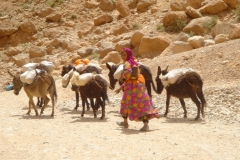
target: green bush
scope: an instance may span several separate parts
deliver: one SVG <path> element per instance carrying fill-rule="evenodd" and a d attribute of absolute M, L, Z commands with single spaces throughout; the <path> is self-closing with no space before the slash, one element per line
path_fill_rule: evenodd
<path fill-rule="evenodd" d="M 217 16 L 213 16 L 212 15 L 211 20 L 207 21 L 204 25 L 204 27 L 210 30 L 217 24 L 218 17 Z"/>
<path fill-rule="evenodd" d="M 165 31 L 165 26 L 164 28 L 163 24 L 158 24 L 156 27 L 157 30 L 163 32 Z"/>
<path fill-rule="evenodd" d="M 138 24 L 134 24 L 132 25 L 133 29 L 133 30 L 137 30 L 141 28 L 142 27 Z"/>
<path fill-rule="evenodd" d="M 236 10 L 231 11 L 237 16 L 237 20 L 240 20 L 240 5 L 237 5 Z"/>

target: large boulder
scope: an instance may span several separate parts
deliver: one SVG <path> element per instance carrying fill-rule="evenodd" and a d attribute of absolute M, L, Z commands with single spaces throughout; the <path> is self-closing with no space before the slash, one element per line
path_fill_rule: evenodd
<path fill-rule="evenodd" d="M 180 20 L 184 21 L 188 20 L 188 17 L 184 11 L 172 11 L 168 12 L 168 13 L 164 15 L 163 20 L 163 25 L 166 26 L 171 26 L 176 25 L 176 20 Z"/>
<path fill-rule="evenodd" d="M 24 32 L 28 33 L 33 34 L 37 32 L 35 25 L 30 21 L 26 21 L 26 22 L 21 23 L 19 26 L 20 29 Z"/>
<path fill-rule="evenodd" d="M 94 18 L 94 25 L 97 26 L 104 25 L 102 24 L 108 23 L 113 21 L 113 17 L 107 14 L 102 15 L 98 16 L 100 17 Z"/>
<path fill-rule="evenodd" d="M 181 41 L 176 41 L 172 43 L 161 53 L 160 57 L 161 56 L 165 56 L 179 53 L 188 51 L 193 49 L 193 48 L 189 43 Z"/>
<path fill-rule="evenodd" d="M 139 46 L 139 45 L 141 41 L 141 39 L 144 35 L 142 32 L 138 31 L 136 32 L 132 35 L 131 40 L 130 42 L 133 47 L 135 47 Z"/>
<path fill-rule="evenodd" d="M 140 43 L 138 53 L 142 58 L 152 58 L 158 56 L 169 46 L 170 42 L 169 40 L 163 37 L 157 36 L 159 37 L 153 37 L 143 36 Z"/>
<path fill-rule="evenodd" d="M 216 14 L 225 10 L 228 8 L 227 4 L 222 0 L 212 0 L 214 1 L 210 1 L 205 5 L 199 9 L 200 14 L 201 13 L 208 14 Z"/>
<path fill-rule="evenodd" d="M 121 58 L 118 52 L 116 51 L 112 51 L 108 53 L 101 61 L 102 64 L 109 62 L 113 62 L 113 63 L 117 64 L 121 62 Z"/>
<path fill-rule="evenodd" d="M 118 0 L 116 4 L 116 8 L 122 17 L 126 17 L 130 14 L 130 10 L 128 6 L 127 7 L 127 3 L 123 0 Z"/>

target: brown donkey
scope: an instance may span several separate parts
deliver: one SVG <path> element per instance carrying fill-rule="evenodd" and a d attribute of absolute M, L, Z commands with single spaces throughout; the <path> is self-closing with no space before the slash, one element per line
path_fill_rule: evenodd
<path fill-rule="evenodd" d="M 31 105 L 34 109 L 36 114 L 36 116 L 38 116 L 38 112 L 34 103 L 33 99 L 34 95 L 36 97 L 42 97 L 44 100 L 44 105 L 41 109 L 40 115 L 42 115 L 45 108 L 50 100 L 47 96 L 47 94 L 50 94 L 50 96 L 52 103 L 52 111 L 51 116 L 54 116 L 54 106 L 57 99 L 56 85 L 54 80 L 52 76 L 45 71 L 40 72 L 42 73 L 37 73 L 36 77 L 35 77 L 33 82 L 30 84 L 23 83 L 20 79 L 20 74 L 14 75 L 8 71 L 8 73 L 13 77 L 13 81 L 12 79 L 14 94 L 17 95 L 18 95 L 22 87 L 23 87 L 25 92 L 27 95 L 29 99 L 29 109 L 27 113 L 27 115 L 29 115 L 31 111 Z"/>
<path fill-rule="evenodd" d="M 168 113 L 170 100 L 171 96 L 178 98 L 183 108 L 184 112 L 184 118 L 187 118 L 187 111 L 185 105 L 184 98 L 191 98 L 192 101 L 196 104 L 197 108 L 197 115 L 195 119 L 197 121 L 200 117 L 200 110 L 202 114 L 203 119 L 205 117 L 204 112 L 204 106 L 206 106 L 206 103 L 202 89 L 203 85 L 203 82 L 200 76 L 200 75 L 195 72 L 187 72 L 178 79 L 174 84 L 170 84 L 167 86 L 165 86 L 167 96 L 166 101 L 166 110 L 164 116 L 167 116 Z M 160 74 L 165 75 L 167 72 L 167 67 L 165 70 L 161 70 L 160 66 L 158 66 L 158 70 L 156 79 L 157 87 L 157 93 L 160 95 L 163 90 L 164 87 L 162 82 L 159 76 L 162 75 Z"/>

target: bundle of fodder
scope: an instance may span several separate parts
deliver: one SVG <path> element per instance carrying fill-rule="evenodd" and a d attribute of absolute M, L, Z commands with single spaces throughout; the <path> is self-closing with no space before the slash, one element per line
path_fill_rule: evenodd
<path fill-rule="evenodd" d="M 50 75 L 55 68 L 55 66 L 52 62 L 48 61 L 42 61 L 39 63 L 28 63 L 22 66 L 22 71 L 25 71 L 23 72 L 30 70 L 37 69 L 35 68 L 41 69 L 47 71 Z"/>
<path fill-rule="evenodd" d="M 31 84 L 34 80 L 37 75 L 38 74 L 42 71 L 39 69 L 31 69 L 33 70 L 28 70 L 21 74 L 20 76 L 20 80 L 24 83 Z"/>
<path fill-rule="evenodd" d="M 196 72 L 191 68 L 183 68 L 179 69 L 175 69 L 166 74 L 167 75 L 161 76 L 161 80 L 164 86 L 167 86 L 171 84 L 174 84 L 180 77 L 188 72 Z"/>

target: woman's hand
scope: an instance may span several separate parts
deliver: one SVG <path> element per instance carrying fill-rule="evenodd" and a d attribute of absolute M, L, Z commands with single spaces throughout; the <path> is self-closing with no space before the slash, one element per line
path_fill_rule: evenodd
<path fill-rule="evenodd" d="M 119 89 L 115 90 L 115 94 L 116 92 L 118 94 L 121 90 L 121 88 L 117 88 Z"/>

